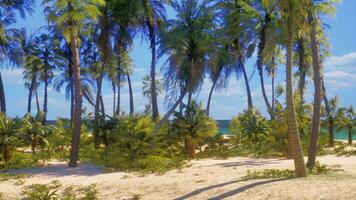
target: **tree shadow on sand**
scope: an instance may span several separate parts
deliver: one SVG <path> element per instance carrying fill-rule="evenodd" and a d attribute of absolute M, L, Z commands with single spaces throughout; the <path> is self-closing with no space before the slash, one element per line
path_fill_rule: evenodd
<path fill-rule="evenodd" d="M 12 169 L 7 171 L 7 173 L 16 174 L 21 173 L 21 174 L 42 175 L 52 176 L 56 177 L 71 176 L 93 176 L 98 175 L 104 173 L 104 169 L 103 167 L 87 163 L 83 163 L 78 166 L 79 167 L 73 168 L 69 168 L 67 163 L 58 163 L 43 167 L 39 167 L 20 169 Z"/>
<path fill-rule="evenodd" d="M 262 185 L 270 183 L 282 181 L 291 179 L 293 179 L 289 177 L 287 178 L 283 178 L 267 180 L 256 182 L 246 185 L 240 187 L 233 190 L 219 195 L 208 199 L 209 200 L 219 200 L 236 195 L 249 189 Z M 231 181 L 215 185 L 210 186 L 203 188 L 198 189 L 183 196 L 174 199 L 177 200 L 184 200 L 192 197 L 204 192 L 215 188 L 222 187 L 227 185 L 236 183 L 244 181 L 247 181 L 245 180 L 238 180 L 234 181 Z"/>
<path fill-rule="evenodd" d="M 244 160 L 231 162 L 227 162 L 215 164 L 213 166 L 230 167 L 247 166 L 257 166 L 266 165 L 277 164 L 281 161 L 279 160 L 260 160 L 253 159 L 249 160 Z"/>

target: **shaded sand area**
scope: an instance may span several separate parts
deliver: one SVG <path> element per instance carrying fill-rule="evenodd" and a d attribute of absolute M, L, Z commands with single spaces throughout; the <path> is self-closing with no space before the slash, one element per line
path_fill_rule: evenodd
<path fill-rule="evenodd" d="M 0 192 L 5 194 L 6 199 L 18 199 L 23 188 L 27 185 L 38 183 L 45 184 L 57 179 L 64 185 L 83 185 L 96 184 L 100 192 L 100 198 L 107 200 L 111 199 L 120 200 L 128 199 L 132 198 L 133 194 L 140 194 L 142 199 L 153 200 L 158 200 L 175 199 L 179 200 L 188 199 L 209 199 L 213 200 L 224 199 L 337 199 L 356 199 L 356 156 L 350 157 L 325 156 L 317 158 L 323 164 L 327 164 L 328 166 L 340 170 L 327 175 L 309 176 L 308 178 L 290 179 L 283 178 L 273 179 L 263 179 L 243 181 L 240 179 L 246 175 L 246 170 L 281 169 L 293 169 L 293 161 L 281 159 L 260 159 L 236 157 L 224 160 L 205 159 L 191 162 L 191 167 L 185 168 L 181 171 L 175 170 L 159 176 L 155 175 L 140 176 L 139 174 L 119 172 L 109 173 L 104 173 L 104 168 L 89 164 L 81 164 L 79 168 L 75 169 L 68 169 L 66 163 L 53 163 L 49 166 L 40 168 L 12 171 L 12 173 L 28 173 L 34 175 L 24 179 L 25 183 L 19 186 L 15 184 L 16 180 L 11 180 L 0 183 Z"/>

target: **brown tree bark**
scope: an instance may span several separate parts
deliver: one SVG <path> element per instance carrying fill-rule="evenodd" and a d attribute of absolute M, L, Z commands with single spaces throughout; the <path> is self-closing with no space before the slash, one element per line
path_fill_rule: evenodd
<path fill-rule="evenodd" d="M 73 129 L 72 142 L 71 146 L 70 159 L 68 166 L 71 167 L 76 167 L 78 166 L 79 152 L 80 136 L 81 132 L 81 126 L 82 104 L 82 94 L 81 77 L 81 73 L 79 59 L 80 61 L 79 55 L 79 51 L 78 38 L 74 37 L 71 41 L 72 59 L 73 63 L 74 83 L 74 110 Z"/>
<path fill-rule="evenodd" d="M 286 53 L 287 53 L 286 70 L 286 91 L 287 113 L 288 125 L 289 141 L 289 145 L 290 145 L 293 157 L 295 168 L 296 173 L 298 177 L 306 177 L 307 175 L 301 144 L 298 129 L 295 110 L 294 103 L 293 95 L 292 78 L 292 50 L 293 40 L 290 38 L 288 39 Z"/>
<path fill-rule="evenodd" d="M 312 128 L 310 137 L 310 141 L 308 155 L 307 167 L 309 168 L 313 168 L 315 164 L 318 144 L 318 140 L 320 132 L 321 105 L 321 94 L 322 96 L 321 90 L 322 92 L 321 83 L 321 73 L 320 58 L 319 45 L 316 36 L 317 35 L 316 28 L 315 19 L 312 15 L 311 18 L 312 27 L 310 35 L 311 41 L 311 45 L 313 61 L 314 85 L 314 100 L 313 109 Z"/>
<path fill-rule="evenodd" d="M 0 71 L 0 110 L 2 113 L 6 113 L 6 103 L 5 92 L 2 78 L 1 73 Z"/>

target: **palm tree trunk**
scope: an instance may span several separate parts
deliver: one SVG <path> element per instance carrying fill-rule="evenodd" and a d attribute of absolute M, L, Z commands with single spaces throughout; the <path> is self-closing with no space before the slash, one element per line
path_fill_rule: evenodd
<path fill-rule="evenodd" d="M 272 84 L 271 82 L 272 86 L 272 92 L 271 90 L 272 94 L 271 107 L 272 111 L 271 109 L 272 116 L 272 119 L 274 119 L 275 105 L 275 76 L 273 72 L 272 79 Z"/>
<path fill-rule="evenodd" d="M 172 107 L 166 114 L 157 124 L 154 131 L 156 134 L 160 128 L 167 122 L 169 118 L 174 112 L 178 106 L 179 105 L 180 105 L 184 98 L 187 92 L 185 89 L 181 94 L 181 95 L 174 105 Z"/>
<path fill-rule="evenodd" d="M 327 100 L 326 89 L 324 83 L 323 78 L 321 78 L 322 91 L 322 95 L 325 106 L 325 108 L 327 116 L 328 123 L 329 135 L 329 141 L 328 143 L 329 147 L 334 147 L 334 120 L 332 115 L 331 114 L 331 110 L 330 108 L 328 98 Z"/>
<path fill-rule="evenodd" d="M 74 101 L 75 105 L 74 112 L 73 127 L 73 131 L 71 149 L 70 156 L 69 167 L 77 167 L 78 165 L 78 158 L 79 150 L 80 138 L 81 126 L 82 104 L 82 94 L 81 77 L 81 73 L 79 60 L 78 37 L 74 37 L 71 42 L 72 56 L 73 63 L 74 81 L 74 95 L 75 99 Z"/>
<path fill-rule="evenodd" d="M 258 46 L 257 67 L 259 72 L 260 81 L 263 97 L 268 110 L 268 112 L 270 115 L 271 119 L 273 119 L 272 109 L 271 104 L 270 104 L 266 94 L 264 82 L 263 67 L 264 66 L 263 61 L 263 52 L 265 47 L 266 39 L 266 32 L 267 24 L 269 23 L 270 19 L 269 15 L 270 14 L 266 13 L 259 38 L 260 38 L 260 41 L 258 45 Z"/>
<path fill-rule="evenodd" d="M 263 69 L 260 69 L 259 72 L 260 82 L 262 90 L 263 97 L 268 110 L 268 112 L 270 116 L 271 119 L 273 119 L 273 116 L 271 104 L 269 103 L 265 88 L 264 80 Z"/>
<path fill-rule="evenodd" d="M 47 69 L 45 66 L 45 69 L 44 74 L 45 72 L 44 79 L 44 96 L 43 109 L 44 115 L 43 124 L 47 123 L 46 122 L 48 109 L 48 84 L 49 86 L 48 75 Z"/>
<path fill-rule="evenodd" d="M 97 80 L 96 79 L 97 85 L 97 90 L 95 103 L 94 114 L 94 129 L 93 133 L 94 137 L 94 144 L 95 148 L 98 148 L 99 146 L 99 133 L 100 115 L 100 98 L 101 92 L 102 78 L 102 74 L 103 74 L 102 72 Z"/>
<path fill-rule="evenodd" d="M 34 134 L 31 142 L 31 146 L 32 154 L 35 155 L 36 148 L 37 144 L 37 136 L 38 135 Z"/>
<path fill-rule="evenodd" d="M 74 119 L 74 110 L 75 106 L 74 101 L 74 84 L 72 84 L 70 94 L 71 107 L 70 108 L 70 125 L 71 129 L 73 127 Z"/>
<path fill-rule="evenodd" d="M 5 92 L 3 83 L 1 73 L 0 71 L 0 110 L 2 113 L 6 113 L 6 105 Z"/>
<path fill-rule="evenodd" d="M 189 91 L 188 94 L 187 106 L 190 107 L 192 102 L 192 98 L 193 92 Z"/>
<path fill-rule="evenodd" d="M 353 142 L 352 135 L 353 129 L 352 125 L 349 125 L 348 128 L 348 145 L 352 145 L 352 140 Z"/>
<path fill-rule="evenodd" d="M 31 81 L 29 89 L 28 100 L 27 113 L 31 113 L 32 99 L 34 87 L 35 81 L 36 79 L 34 75 Z"/>
<path fill-rule="evenodd" d="M 37 88 L 36 87 L 35 94 L 37 108 L 37 112 L 40 113 L 41 111 L 39 99 L 38 94 Z"/>
<path fill-rule="evenodd" d="M 131 79 L 129 73 L 127 73 L 127 77 L 129 89 L 130 101 L 130 115 L 133 115 L 134 113 L 134 103 L 133 92 L 132 88 Z"/>
<path fill-rule="evenodd" d="M 113 118 L 116 114 L 116 86 L 114 81 L 112 81 L 112 85 L 113 95 Z"/>
<path fill-rule="evenodd" d="M 5 163 L 8 162 L 9 158 L 9 154 L 8 145 L 6 144 L 5 143 L 2 147 L 2 152 Z"/>
<path fill-rule="evenodd" d="M 251 92 L 248 78 L 247 73 L 245 67 L 241 58 L 240 57 L 239 61 L 241 65 L 242 70 L 244 78 L 246 89 L 248 101 L 248 107 L 249 109 L 253 107 Z"/>
<path fill-rule="evenodd" d="M 303 105 L 304 103 L 304 94 L 306 79 L 306 73 L 305 56 L 305 52 L 304 43 L 303 39 L 299 39 L 298 41 L 299 51 L 299 78 L 300 76 L 299 80 L 298 89 L 300 97 L 300 104 Z"/>
<path fill-rule="evenodd" d="M 289 144 L 291 147 L 293 158 L 294 160 L 295 170 L 298 177 L 303 177 L 307 176 L 304 159 L 299 136 L 296 118 L 293 95 L 292 80 L 292 48 L 293 40 L 290 38 L 287 44 L 287 50 L 286 48 L 287 54 L 286 59 L 287 57 L 286 66 L 286 92 L 287 112 L 288 126 L 289 140 Z"/>
<path fill-rule="evenodd" d="M 121 105 L 120 106 L 121 102 L 120 103 L 121 99 L 121 85 L 122 84 L 118 83 L 117 90 L 117 107 L 116 111 L 117 115 L 120 115 L 121 109 L 120 107 Z"/>
<path fill-rule="evenodd" d="M 328 143 L 329 147 L 334 147 L 334 120 L 331 118 L 328 119 L 329 125 L 329 139 Z"/>
<path fill-rule="evenodd" d="M 206 108 L 207 111 L 208 116 L 210 111 L 210 106 L 212 95 L 216 85 L 217 81 L 217 80 L 216 78 L 213 82 L 211 89 L 209 93 L 209 95 L 207 105 L 207 110 Z"/>
<path fill-rule="evenodd" d="M 152 112 L 152 116 L 154 120 L 157 120 L 159 114 L 158 107 L 157 97 L 156 84 L 156 39 L 155 30 L 151 23 L 150 24 L 150 20 L 147 20 L 148 27 L 149 31 L 150 44 L 151 52 L 151 74 L 150 72 L 151 78 L 151 94 Z"/>
<path fill-rule="evenodd" d="M 308 154 L 308 158 L 307 167 L 309 168 L 313 168 L 315 164 L 317 151 L 319 132 L 320 134 L 320 128 L 321 106 L 321 90 L 322 92 L 321 83 L 321 69 L 319 56 L 319 45 L 316 36 L 316 29 L 314 24 L 310 35 L 311 39 L 311 45 L 313 61 L 314 81 L 314 102 L 313 109 L 312 128 L 310 137 L 310 141 Z M 312 24 L 314 21 L 313 19 Z"/>

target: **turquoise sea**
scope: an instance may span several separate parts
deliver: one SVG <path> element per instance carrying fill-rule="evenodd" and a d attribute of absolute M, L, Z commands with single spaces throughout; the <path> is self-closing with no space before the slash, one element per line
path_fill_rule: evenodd
<path fill-rule="evenodd" d="M 230 133 L 229 126 L 230 120 L 217 120 L 219 128 L 219 133 L 220 133 L 224 135 L 229 135 Z M 347 140 L 348 138 L 348 134 L 346 130 L 342 130 L 335 133 L 335 139 L 343 140 Z M 356 136 L 354 134 L 353 140 L 356 140 Z"/>

